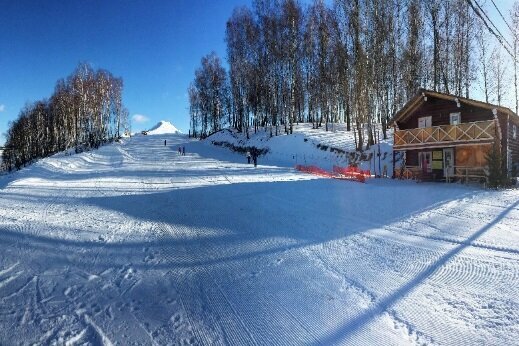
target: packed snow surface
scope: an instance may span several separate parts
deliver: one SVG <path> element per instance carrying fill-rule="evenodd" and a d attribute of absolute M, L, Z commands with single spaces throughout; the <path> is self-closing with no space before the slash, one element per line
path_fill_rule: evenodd
<path fill-rule="evenodd" d="M 155 126 L 148 130 L 147 133 L 149 135 L 153 135 L 174 134 L 179 134 L 181 133 L 171 122 L 162 120 L 162 121 L 158 122 Z"/>
<path fill-rule="evenodd" d="M 0 344 L 128 345 L 132 344 L 271 345 L 345 344 L 350 345 L 513 345 L 519 337 L 519 190 L 495 192 L 453 184 L 423 184 L 374 178 L 365 183 L 316 178 L 293 170 L 291 159 L 268 164 L 260 156 L 258 168 L 246 164 L 245 156 L 179 135 L 139 136 L 90 152 L 69 156 L 63 154 L 42 160 L 19 172 L 0 178 Z M 178 155 L 178 146 L 186 146 L 186 156 Z"/>

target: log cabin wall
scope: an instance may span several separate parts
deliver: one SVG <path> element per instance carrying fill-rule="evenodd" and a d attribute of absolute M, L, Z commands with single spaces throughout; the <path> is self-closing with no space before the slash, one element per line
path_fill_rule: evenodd
<path fill-rule="evenodd" d="M 494 119 L 492 111 L 488 109 L 480 108 L 460 102 L 460 106 L 458 109 L 456 102 L 448 100 L 431 97 L 428 97 L 428 99 L 415 109 L 409 117 L 403 121 L 398 121 L 398 125 L 401 130 L 418 128 L 418 121 L 419 117 L 432 116 L 432 126 L 449 125 L 450 123 L 450 113 L 461 113 L 461 123 L 480 121 L 490 120 Z"/>
<path fill-rule="evenodd" d="M 508 147 L 511 153 L 511 160 L 512 158 L 511 166 L 513 167 L 515 166 L 519 174 L 519 118 L 512 115 L 510 115 L 508 119 Z M 514 136 L 514 125 L 515 127 L 515 139 Z"/>

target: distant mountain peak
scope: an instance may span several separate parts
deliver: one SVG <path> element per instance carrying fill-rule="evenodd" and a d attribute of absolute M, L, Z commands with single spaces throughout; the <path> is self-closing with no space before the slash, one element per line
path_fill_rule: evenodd
<path fill-rule="evenodd" d="M 159 134 L 179 134 L 181 133 L 171 122 L 164 120 L 160 120 L 157 124 L 147 131 L 148 135 Z"/>

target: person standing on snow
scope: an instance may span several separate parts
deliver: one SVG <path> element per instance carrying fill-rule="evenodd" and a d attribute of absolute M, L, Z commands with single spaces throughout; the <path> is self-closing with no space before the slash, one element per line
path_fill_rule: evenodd
<path fill-rule="evenodd" d="M 185 146 L 183 146 L 182 149 L 182 155 L 185 156 Z"/>
<path fill-rule="evenodd" d="M 246 154 L 247 160 L 249 165 L 251 162 L 251 155 L 250 151 L 247 151 Z"/>
<path fill-rule="evenodd" d="M 254 165 L 254 167 L 257 167 L 257 161 L 258 153 L 256 149 L 254 148 L 252 152 L 252 157 Z"/>
<path fill-rule="evenodd" d="M 164 140 L 164 146 L 166 146 L 166 140 Z"/>
<path fill-rule="evenodd" d="M 178 150 L 179 155 L 181 155 L 181 147 L 179 147 Z"/>

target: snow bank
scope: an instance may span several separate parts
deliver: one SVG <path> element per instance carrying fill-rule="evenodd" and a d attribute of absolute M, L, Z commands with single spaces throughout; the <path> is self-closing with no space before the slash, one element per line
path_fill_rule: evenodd
<path fill-rule="evenodd" d="M 294 132 L 291 136 L 283 134 L 283 128 L 279 127 L 279 135 L 271 137 L 270 128 L 261 129 L 257 132 L 249 131 L 249 140 L 245 133 L 240 133 L 235 130 L 227 129 L 218 132 L 207 138 L 206 143 L 221 145 L 228 143 L 236 147 L 254 147 L 268 150 L 267 154 L 260 159 L 264 163 L 286 166 L 305 165 L 314 165 L 330 170 L 334 165 L 341 166 L 356 165 L 364 170 L 368 170 L 378 175 L 384 173 L 384 168 L 389 176 L 393 170 L 392 153 L 393 134 L 392 130 L 388 130 L 388 138 L 375 145 L 360 152 L 355 151 L 355 140 L 353 131 L 347 131 L 344 124 L 330 125 L 328 132 L 323 128 L 313 129 L 311 124 L 294 125 Z"/>

